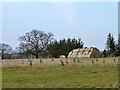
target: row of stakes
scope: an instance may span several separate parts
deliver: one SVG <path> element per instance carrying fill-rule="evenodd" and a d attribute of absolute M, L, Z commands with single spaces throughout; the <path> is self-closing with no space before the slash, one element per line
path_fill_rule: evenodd
<path fill-rule="evenodd" d="M 105 59 L 103 57 L 103 63 L 105 63 Z M 94 64 L 94 59 L 92 59 L 92 64 Z M 116 62 L 116 59 L 114 57 L 113 61 Z M 96 62 L 98 62 L 98 58 L 96 58 Z"/>
<path fill-rule="evenodd" d="M 31 64 L 29 65 L 32 66 L 32 60 L 27 59 L 29 60 L 27 61 Z M 61 66 L 64 66 L 64 64 L 63 60 L 60 60 L 61 64 Z M 76 59 L 74 58 L 73 57 L 73 62 L 76 62 Z M 94 64 L 94 57 L 92 60 L 92 64 Z M 40 58 L 40 63 L 42 63 L 42 58 Z M 103 57 L 103 63 L 105 63 L 105 59 Z M 24 60 L 22 58 L 22 64 L 24 64 Z M 66 64 L 68 64 L 68 59 L 66 59 Z M 54 61 L 52 57 L 51 59 L 52 63 Z M 79 58 L 77 58 L 77 63 L 78 61 L 79 63 Z M 96 58 L 96 62 L 98 62 L 98 58 Z M 116 59 L 114 57 L 114 62 L 116 62 Z"/>

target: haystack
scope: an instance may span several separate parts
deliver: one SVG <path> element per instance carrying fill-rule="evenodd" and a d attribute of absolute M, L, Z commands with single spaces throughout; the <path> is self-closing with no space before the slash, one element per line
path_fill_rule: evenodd
<path fill-rule="evenodd" d="M 60 55 L 59 58 L 66 58 L 65 55 Z"/>
<path fill-rule="evenodd" d="M 96 58 L 102 57 L 100 52 L 99 49 L 91 47 L 92 48 L 81 48 L 75 49 L 70 52 L 68 56 L 68 58 L 78 58 L 83 57 Z"/>

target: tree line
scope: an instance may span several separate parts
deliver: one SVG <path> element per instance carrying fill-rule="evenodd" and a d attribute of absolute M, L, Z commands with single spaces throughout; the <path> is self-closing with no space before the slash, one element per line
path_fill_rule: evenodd
<path fill-rule="evenodd" d="M 104 57 L 115 56 L 120 56 L 120 34 L 118 34 L 118 40 L 116 42 L 114 37 L 113 34 L 109 33 L 107 37 L 106 46 L 106 50 L 105 48 L 103 52 L 102 52 L 104 56 Z"/>
<path fill-rule="evenodd" d="M 19 46 L 13 51 L 11 46 L 7 44 L 2 44 L 4 43 L 0 44 L 0 46 L 3 48 L 0 48 L 2 53 L 2 59 L 19 58 L 32 58 L 36 57 L 34 58 L 47 57 L 53 57 L 58 58 L 60 54 L 61 55 L 65 55 L 67 56 L 69 52 L 73 49 L 80 48 L 82 48 L 84 44 L 83 43 L 80 38 L 78 40 L 74 38 L 75 39 L 70 39 L 70 38 L 57 41 L 53 36 L 55 36 L 51 33 L 46 33 L 43 31 L 35 30 L 31 30 L 33 31 L 29 32 L 22 36 L 17 39 L 21 42 L 20 43 Z"/>
<path fill-rule="evenodd" d="M 83 47 L 84 44 L 80 38 L 77 39 L 73 38 L 74 39 L 67 38 L 69 39 L 65 39 L 57 41 L 51 42 L 47 47 L 47 51 L 49 52 L 49 56 L 52 57 L 58 58 L 60 55 L 65 55 L 67 58 L 67 56 L 71 50 L 72 51 L 74 49 L 80 48 L 84 48 Z"/>
<path fill-rule="evenodd" d="M 55 39 L 53 34 L 51 33 L 46 33 L 43 31 L 35 30 L 31 30 L 33 31 L 29 32 L 22 36 L 18 38 L 18 39 L 20 43 L 18 47 L 17 46 L 15 50 L 14 51 L 10 45 L 2 43 L 0 45 L 1 48 L 0 49 L 2 55 L 2 59 L 23 58 L 31 58 L 36 57 L 34 58 L 47 57 L 53 57 L 57 58 L 61 55 L 65 55 L 67 58 L 68 53 L 74 49 L 81 48 L 83 48 L 84 44 L 82 40 L 80 39 L 82 38 L 74 39 L 76 38 L 70 39 L 71 38 L 63 39 L 62 39 L 58 41 Z M 107 37 L 106 44 L 106 49 L 101 53 L 105 56 L 103 57 L 116 56 L 120 56 L 120 35 L 119 33 L 118 42 L 115 42 L 115 39 L 111 33 L 109 33 Z"/>

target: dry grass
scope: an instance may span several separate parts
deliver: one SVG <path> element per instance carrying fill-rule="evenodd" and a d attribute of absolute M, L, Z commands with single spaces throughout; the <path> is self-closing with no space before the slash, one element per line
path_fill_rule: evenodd
<path fill-rule="evenodd" d="M 28 62 L 28 59 L 23 59 L 25 60 L 19 59 L 12 59 L 10 60 L 3 60 L 2 67 L 6 67 L 19 66 L 29 66 L 30 64 L 30 62 Z M 32 60 L 32 64 L 33 66 L 36 65 L 42 64 L 42 65 L 46 64 L 44 65 L 52 65 L 57 64 L 55 65 L 60 64 L 61 64 L 60 60 L 63 60 L 64 64 L 66 64 L 66 59 L 62 59 L 61 57 L 61 59 L 57 58 L 58 59 L 52 59 L 55 61 L 51 62 L 53 61 L 49 58 L 47 59 L 42 59 L 42 63 L 40 63 L 40 59 L 30 59 Z M 77 58 L 75 62 L 73 60 L 73 58 L 68 58 L 68 64 L 70 65 L 74 63 L 78 64 L 83 65 L 92 65 L 92 58 L 81 58 L 79 59 L 79 63 L 77 62 Z M 94 60 L 94 64 L 103 65 L 117 65 L 118 63 L 118 58 L 116 58 L 116 62 L 114 62 L 114 58 L 105 58 L 105 63 L 103 63 L 103 58 L 99 58 L 97 63 L 95 58 Z M 21 63 L 24 61 L 24 64 Z"/>

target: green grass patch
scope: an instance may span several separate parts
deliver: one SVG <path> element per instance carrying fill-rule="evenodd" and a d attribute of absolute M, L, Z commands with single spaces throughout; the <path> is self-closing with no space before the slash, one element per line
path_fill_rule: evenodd
<path fill-rule="evenodd" d="M 2 74 L 2 82 L 3 88 L 118 88 L 118 66 L 116 65 L 111 65 L 107 64 L 104 66 L 103 64 L 102 66 L 98 64 L 90 65 L 84 65 L 76 64 L 68 65 L 70 64 L 64 66 L 58 65 L 46 65 L 38 64 L 40 65 L 32 66 L 33 67 L 27 66 L 21 66 L 7 67 L 3 67 Z"/>

